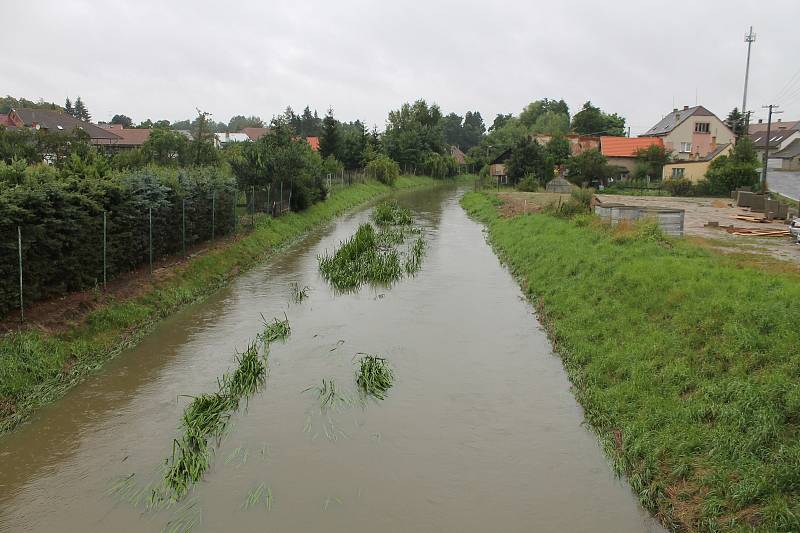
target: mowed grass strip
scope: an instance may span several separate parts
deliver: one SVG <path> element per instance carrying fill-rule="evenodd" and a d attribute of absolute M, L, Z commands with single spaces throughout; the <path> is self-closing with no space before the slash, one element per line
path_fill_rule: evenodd
<path fill-rule="evenodd" d="M 771 272 L 741 266 L 682 240 L 666 238 L 650 224 L 610 229 L 586 214 L 569 220 L 546 215 L 499 216 L 497 199 L 482 193 L 467 193 L 461 203 L 470 215 L 487 225 L 489 239 L 534 302 L 573 383 L 575 394 L 618 472 L 625 474 L 641 502 L 670 528 L 681 531 L 800 531 L 800 313 L 800 278 L 794 274 Z"/>
<path fill-rule="evenodd" d="M 134 344 L 156 323 L 185 305 L 201 299 L 217 290 L 240 272 L 256 264 L 281 247 L 346 211 L 377 197 L 399 190 L 433 186 L 443 182 L 426 177 L 399 177 L 394 189 L 376 182 L 355 185 L 339 190 L 326 200 L 300 213 L 290 213 L 277 219 L 264 216 L 256 219 L 256 228 L 223 247 L 213 249 L 181 266 L 166 280 L 156 284 L 151 291 L 135 299 L 116 302 L 92 312 L 82 324 L 64 333 L 50 334 L 33 328 L 0 337 L 0 434 L 10 430 L 28 417 L 35 408 L 61 397 L 66 391 L 123 349 Z"/>

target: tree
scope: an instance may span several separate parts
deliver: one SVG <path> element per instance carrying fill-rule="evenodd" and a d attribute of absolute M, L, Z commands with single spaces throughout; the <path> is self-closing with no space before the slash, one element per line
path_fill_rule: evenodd
<path fill-rule="evenodd" d="M 572 130 L 576 133 L 586 135 L 600 135 L 625 136 L 625 119 L 615 114 L 606 114 L 597 107 L 592 105 L 590 101 L 587 101 L 579 112 L 572 118 Z"/>
<path fill-rule="evenodd" d="M 91 115 L 88 110 L 86 106 L 82 100 L 80 96 L 78 96 L 75 101 L 74 106 L 74 117 L 87 122 L 91 120 Z"/>
<path fill-rule="evenodd" d="M 333 109 L 329 108 L 327 113 L 322 122 L 322 132 L 320 138 L 320 154 L 324 159 L 331 155 L 338 159 L 341 151 L 339 127 L 338 123 L 333 114 Z"/>
<path fill-rule="evenodd" d="M 501 128 L 514 116 L 510 113 L 508 114 L 497 114 L 491 126 L 488 128 L 489 132 L 495 131 Z"/>
<path fill-rule="evenodd" d="M 226 128 L 226 131 L 231 132 L 238 132 L 247 127 L 261 128 L 264 127 L 264 123 L 260 117 L 256 116 L 251 116 L 247 117 L 242 115 L 236 115 L 231 118 Z"/>
<path fill-rule="evenodd" d="M 567 179 L 576 185 L 581 185 L 585 182 L 591 183 L 596 181 L 605 184 L 611 171 L 606 158 L 597 150 L 586 150 L 578 155 L 571 157 L 567 163 Z"/>
<path fill-rule="evenodd" d="M 569 123 L 569 107 L 563 99 L 557 101 L 546 99 L 539 100 L 532 102 L 520 113 L 519 118 L 520 122 L 528 128 L 533 129 L 538 120 L 543 116 L 548 114 L 558 116 L 565 117 L 568 125 Z M 547 133 L 545 132 L 536 132 L 539 133 Z M 563 118 L 558 119 L 563 121 Z"/>
<path fill-rule="evenodd" d="M 554 135 L 546 144 L 545 148 L 552 160 L 554 165 L 561 165 L 566 163 L 571 154 L 571 145 L 567 138 L 562 135 Z"/>
<path fill-rule="evenodd" d="M 189 141 L 185 135 L 167 128 L 155 128 L 141 147 L 142 155 L 142 159 L 147 163 L 154 163 L 165 166 L 183 166 L 189 164 L 191 160 L 190 147 Z"/>
<path fill-rule="evenodd" d="M 723 155 L 712 161 L 706 174 L 706 179 L 710 193 L 726 195 L 741 187 L 753 187 L 759 183 L 758 158 L 752 141 L 747 137 L 742 137 L 737 143 L 729 155 Z"/>
<path fill-rule="evenodd" d="M 198 116 L 194 124 L 193 139 L 191 142 L 192 163 L 196 165 L 203 165 L 214 164 L 219 161 L 219 155 L 214 143 L 214 133 L 211 128 L 209 118 L 212 114 L 197 109 Z"/>
<path fill-rule="evenodd" d="M 479 144 L 483 138 L 486 132 L 486 128 L 480 112 L 476 111 L 475 112 L 467 111 L 465 115 L 462 130 L 462 149 L 467 150 L 470 148 Z"/>
<path fill-rule="evenodd" d="M 737 137 L 741 137 L 745 133 L 745 129 L 746 125 L 745 117 L 738 109 L 738 107 L 734 107 L 734 109 L 730 112 L 725 121 L 726 125 L 730 128 Z"/>
<path fill-rule="evenodd" d="M 390 111 L 387 122 L 387 126 L 382 139 L 384 149 L 389 157 L 403 166 L 422 167 L 425 160 L 430 153 L 437 153 L 441 154 L 445 152 L 445 145 L 442 127 L 442 112 L 436 103 L 429 106 L 425 100 L 417 100 L 412 104 L 406 103 L 402 105 L 400 109 Z"/>
<path fill-rule="evenodd" d="M 116 124 L 121 125 L 125 128 L 131 128 L 133 123 L 132 119 L 126 115 L 120 114 L 115 114 L 111 120 L 111 124 Z"/>
<path fill-rule="evenodd" d="M 368 145 L 368 135 L 364 124 L 357 120 L 346 128 L 342 137 L 340 156 L 341 161 L 347 169 L 351 170 L 363 168 L 365 161 L 365 155 Z"/>
<path fill-rule="evenodd" d="M 506 165 L 508 176 L 515 182 L 519 182 L 523 177 L 533 176 L 542 184 L 546 183 L 553 175 L 553 161 L 546 149 L 535 139 L 525 138 L 517 143 L 512 149 L 510 158 Z"/>
<path fill-rule="evenodd" d="M 67 97 L 65 101 L 65 105 L 64 107 L 65 113 L 71 116 L 75 116 L 75 112 L 71 101 L 69 97 Z"/>
<path fill-rule="evenodd" d="M 463 129 L 462 124 L 463 118 L 455 113 L 451 113 L 442 118 L 442 131 L 444 142 L 448 144 L 463 147 Z"/>
<path fill-rule="evenodd" d="M 661 179 L 663 166 L 669 162 L 671 158 L 671 151 L 666 150 L 663 146 L 653 144 L 645 148 L 640 148 L 635 152 L 636 162 L 635 170 L 634 174 L 637 179 L 643 179 L 649 176 L 652 179 Z"/>

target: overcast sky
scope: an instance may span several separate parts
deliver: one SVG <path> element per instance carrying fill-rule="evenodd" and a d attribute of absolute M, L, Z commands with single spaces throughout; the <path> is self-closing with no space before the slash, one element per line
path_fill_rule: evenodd
<path fill-rule="evenodd" d="M 784 120 L 800 118 L 800 0 L 659 2 L 644 0 L 568 1 L 435 0 L 394 2 L 347 0 L 236 1 L 66 0 L 2 0 L 3 30 L 0 34 L 0 94 L 59 102 L 80 94 L 97 122 L 122 112 L 138 122 L 147 118 L 177 120 L 196 115 L 195 107 L 211 112 L 215 120 L 226 122 L 233 114 L 258 115 L 267 120 L 290 104 L 298 113 L 307 104 L 323 113 L 330 105 L 341 120 L 359 119 L 382 129 L 389 110 L 419 98 L 438 103 L 445 113 L 478 110 L 489 125 L 497 113 L 518 113 L 528 102 L 541 98 L 564 98 L 574 113 L 588 99 L 606 111 L 623 114 L 635 134 L 645 131 L 673 108 L 701 103 L 723 118 L 735 106 L 741 107 L 746 51 L 743 35 L 751 24 L 757 34 L 752 53 L 748 106 L 758 118 L 766 116 L 762 104 L 782 104 Z"/>

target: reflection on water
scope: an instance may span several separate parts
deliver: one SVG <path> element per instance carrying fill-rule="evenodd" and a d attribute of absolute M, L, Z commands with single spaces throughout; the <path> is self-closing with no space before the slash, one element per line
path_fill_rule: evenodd
<path fill-rule="evenodd" d="M 230 433 L 216 453 L 213 465 L 192 496 L 202 511 L 203 531 L 376 531 L 661 531 L 640 509 L 629 489 L 613 476 L 592 434 L 581 426 L 582 416 L 560 363 L 516 285 L 484 242 L 480 226 L 468 219 L 459 206 L 455 189 L 401 194 L 400 203 L 411 208 L 426 231 L 428 246 L 421 272 L 389 288 L 365 288 L 354 294 L 336 295 L 318 275 L 316 255 L 333 248 L 367 218 L 367 211 L 351 215 L 313 234 L 272 261 L 244 275 L 214 297 L 167 320 L 135 348 L 127 351 L 57 404 L 41 410 L 33 421 L 0 441 L 0 530 L 65 531 L 159 531 L 175 512 L 150 516 L 106 494 L 114 478 L 135 474 L 138 480 L 152 474 L 168 455 L 187 396 L 215 390 L 217 377 L 233 365 L 233 354 L 258 333 L 262 318 L 287 314 L 293 329 L 289 342 L 272 346 L 266 387 L 235 415 Z M 391 360 L 396 381 L 383 402 L 356 401 L 354 374 L 358 352 L 379 353 Z M 322 412 L 316 396 L 306 389 L 321 384 L 322 379 L 333 379 L 347 401 Z M 310 287 L 310 297 L 298 305 L 292 302 L 291 282 Z M 258 488 L 269 497 L 269 504 L 245 505 Z"/>

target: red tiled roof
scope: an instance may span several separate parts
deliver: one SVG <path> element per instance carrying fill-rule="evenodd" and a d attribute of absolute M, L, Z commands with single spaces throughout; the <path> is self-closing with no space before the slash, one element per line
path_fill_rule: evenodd
<path fill-rule="evenodd" d="M 319 137 L 313 136 L 315 137 L 306 137 L 306 140 L 311 147 L 313 151 L 319 151 L 320 144 Z"/>
<path fill-rule="evenodd" d="M 103 125 L 102 127 L 111 131 L 115 134 L 121 139 L 113 144 L 127 146 L 141 146 L 149 137 L 152 130 L 144 128 L 124 128 L 120 125 L 115 124 L 113 125 Z"/>
<path fill-rule="evenodd" d="M 652 145 L 664 146 L 662 139 L 659 137 L 638 137 L 634 138 L 610 136 L 603 136 L 600 138 L 601 152 L 604 156 L 611 157 L 635 157 L 637 149 L 645 149 Z"/>
<path fill-rule="evenodd" d="M 11 120 L 8 114 L 0 114 L 0 125 L 7 127 L 14 127 L 14 123 Z"/>

